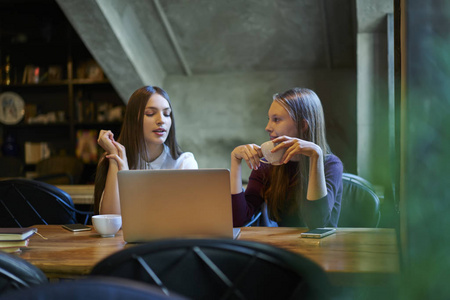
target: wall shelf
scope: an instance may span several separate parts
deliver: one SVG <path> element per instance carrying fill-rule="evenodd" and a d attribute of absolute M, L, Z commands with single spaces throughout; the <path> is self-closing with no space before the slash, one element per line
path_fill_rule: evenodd
<path fill-rule="evenodd" d="M 19 94 L 25 101 L 25 116 L 18 124 L 10 125 L 0 124 L 0 143 L 4 143 L 8 136 L 13 136 L 18 146 L 18 157 L 25 161 L 25 142 L 41 142 L 48 143 L 53 156 L 63 153 L 75 156 L 79 131 L 97 132 L 101 129 L 110 129 L 118 136 L 122 121 L 109 121 L 109 109 L 118 108 L 113 119 L 117 120 L 117 112 L 124 112 L 124 103 L 79 37 L 55 1 L 45 0 L 36 1 L 0 2 L 0 66 L 2 72 L 0 78 L 0 94 L 9 91 Z M 7 58 L 10 62 L 9 78 L 11 82 L 7 85 L 5 69 Z M 92 174 L 87 174 L 80 184 L 91 180 Z M 33 122 L 37 116 L 49 122 Z M 86 166 L 91 170 L 95 162 L 87 162 Z"/>

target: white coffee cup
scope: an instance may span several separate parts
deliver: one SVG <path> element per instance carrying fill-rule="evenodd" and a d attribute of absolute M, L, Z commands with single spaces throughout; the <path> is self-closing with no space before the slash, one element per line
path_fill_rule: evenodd
<path fill-rule="evenodd" d="M 105 214 L 103 215 L 96 215 L 92 216 L 92 222 L 95 229 L 102 237 L 114 237 L 117 232 L 118 232 L 122 225 L 122 222 L 121 215 L 115 214 Z"/>
<path fill-rule="evenodd" d="M 261 144 L 261 150 L 265 159 L 269 164 L 276 165 L 280 165 L 282 164 L 281 160 L 283 156 L 286 151 L 286 148 L 279 149 L 278 151 L 272 153 L 271 150 L 278 144 L 274 144 L 272 141 L 268 141 Z"/>

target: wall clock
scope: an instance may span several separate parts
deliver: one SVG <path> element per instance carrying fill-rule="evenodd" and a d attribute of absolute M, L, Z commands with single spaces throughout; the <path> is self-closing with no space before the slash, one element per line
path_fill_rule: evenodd
<path fill-rule="evenodd" d="M 21 96 L 14 92 L 5 92 L 0 95 L 0 122 L 7 125 L 12 125 L 16 124 L 20 122 L 24 116 L 25 112 L 24 105 L 24 101 Z"/>

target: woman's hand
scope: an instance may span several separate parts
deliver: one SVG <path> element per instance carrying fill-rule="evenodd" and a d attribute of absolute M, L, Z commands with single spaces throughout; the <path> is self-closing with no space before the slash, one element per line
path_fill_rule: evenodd
<path fill-rule="evenodd" d="M 239 161 L 239 163 L 243 159 L 245 160 L 247 164 L 250 169 L 258 169 L 260 165 L 260 158 L 263 157 L 262 150 L 261 152 L 261 147 L 255 144 L 248 144 L 246 145 L 242 145 L 235 148 L 232 152 L 231 157 Z"/>
<path fill-rule="evenodd" d="M 270 152 L 275 152 L 283 148 L 287 148 L 285 153 L 281 160 L 281 162 L 285 164 L 295 157 L 295 155 L 304 155 L 310 157 L 309 158 L 322 156 L 322 150 L 317 144 L 304 140 L 298 138 L 294 138 L 286 136 L 281 136 L 271 141 L 277 145 Z"/>
<path fill-rule="evenodd" d="M 117 165 L 119 170 L 127 170 L 129 169 L 127 160 L 125 147 L 119 143 L 114 140 L 114 136 L 111 131 L 101 130 L 99 134 L 98 143 L 105 151 L 107 153 L 106 158 L 110 159 L 110 164 L 113 160 Z"/>
<path fill-rule="evenodd" d="M 110 162 L 114 161 L 117 163 L 119 171 L 122 170 L 129 170 L 125 147 L 119 143 L 115 141 L 113 141 L 113 145 L 114 145 L 117 152 L 117 154 L 107 154 L 106 156 L 110 161 Z"/>
<path fill-rule="evenodd" d="M 118 152 L 116 147 L 114 144 L 115 140 L 114 139 L 114 134 L 109 130 L 100 130 L 99 136 L 97 141 L 100 147 L 104 149 L 106 153 L 111 154 L 117 154 Z"/>

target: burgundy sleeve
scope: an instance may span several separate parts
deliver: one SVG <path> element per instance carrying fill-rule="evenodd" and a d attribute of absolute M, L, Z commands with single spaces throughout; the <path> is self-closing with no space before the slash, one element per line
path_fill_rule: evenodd
<path fill-rule="evenodd" d="M 261 205 L 264 201 L 263 197 L 261 196 L 261 192 L 264 185 L 264 181 L 263 179 L 265 175 L 268 171 L 268 166 L 261 164 L 261 168 L 257 170 L 253 170 L 249 178 L 249 182 L 245 191 L 237 194 L 232 194 L 233 225 L 234 227 L 238 227 L 242 226 L 251 219 L 255 212 L 256 212 L 260 209 Z"/>
<path fill-rule="evenodd" d="M 303 208 L 304 210 L 303 217 L 307 226 L 310 228 L 327 227 L 337 227 L 339 217 L 342 192 L 342 180 L 343 166 L 341 161 L 337 157 L 333 155 L 325 163 L 325 177 L 327 189 L 327 195 L 324 197 L 315 201 L 311 201 L 305 200 Z"/>

